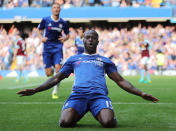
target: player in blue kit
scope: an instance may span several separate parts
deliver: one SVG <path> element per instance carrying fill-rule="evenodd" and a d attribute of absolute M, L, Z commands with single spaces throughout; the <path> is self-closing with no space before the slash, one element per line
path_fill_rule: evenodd
<path fill-rule="evenodd" d="M 83 29 L 81 28 L 80 27 L 77 31 L 78 35 L 75 39 L 76 53 L 78 54 L 82 54 L 84 51 L 83 36 L 85 34 L 83 33 Z"/>
<path fill-rule="evenodd" d="M 53 3 L 52 6 L 52 15 L 47 17 L 44 17 L 38 27 L 38 29 L 43 31 L 43 35 L 42 42 L 44 43 L 43 54 L 43 62 L 45 66 L 45 72 L 47 76 L 52 76 L 54 72 L 54 71 L 52 68 L 53 65 L 57 73 L 60 69 L 62 65 L 63 55 L 63 42 L 69 39 L 69 29 L 67 23 L 63 19 L 59 17 L 60 11 L 61 9 L 59 4 L 55 3 Z M 52 97 L 53 99 L 57 99 L 58 98 L 57 91 L 57 86 L 55 86 L 52 93 Z M 62 35 L 62 32 L 66 33 L 65 34 L 65 36 Z"/>
<path fill-rule="evenodd" d="M 98 40 L 98 36 L 97 32 L 93 30 L 88 30 L 84 35 L 84 39 L 83 39 L 85 50 L 83 54 L 71 56 L 65 63 L 59 72 L 53 77 L 48 80 L 37 88 L 33 89 L 28 89 L 17 92 L 21 96 L 28 96 L 48 89 L 55 85 L 61 81 L 65 78 L 69 77 L 70 74 L 74 72 L 75 76 L 75 81 L 73 86 L 71 95 L 65 103 L 63 107 L 61 116 L 60 121 L 60 127 L 71 127 L 75 126 L 78 121 L 89 111 L 91 112 L 96 119 L 100 122 L 103 127 L 116 127 L 117 124 L 114 113 L 110 98 L 108 96 L 108 91 L 105 78 L 105 73 L 118 85 L 123 89 L 131 93 L 141 97 L 146 100 L 154 102 L 158 101 L 158 99 L 152 96 L 141 91 L 136 88 L 122 77 L 117 71 L 115 64 L 111 60 L 96 53 L 97 46 L 99 42 Z"/>

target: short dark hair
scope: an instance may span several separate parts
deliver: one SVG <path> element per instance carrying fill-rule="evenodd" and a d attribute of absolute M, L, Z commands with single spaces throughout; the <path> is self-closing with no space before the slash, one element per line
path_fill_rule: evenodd
<path fill-rule="evenodd" d="M 86 34 L 90 32 L 94 32 L 98 39 L 99 37 L 98 33 L 94 30 L 90 29 L 92 30 L 89 30 L 84 33 L 84 38 Z"/>
<path fill-rule="evenodd" d="M 53 2 L 51 6 L 52 8 L 54 4 L 55 5 L 56 4 L 60 6 L 60 4 L 55 2 Z"/>
<path fill-rule="evenodd" d="M 28 33 L 25 32 L 21 32 L 20 35 L 23 40 L 24 40 L 29 37 Z"/>

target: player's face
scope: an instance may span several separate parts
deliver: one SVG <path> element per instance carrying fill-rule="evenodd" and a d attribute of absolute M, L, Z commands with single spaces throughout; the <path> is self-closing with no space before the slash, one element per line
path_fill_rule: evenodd
<path fill-rule="evenodd" d="M 98 40 L 98 35 L 95 31 L 89 30 L 91 31 L 86 32 L 84 36 L 84 39 L 83 40 L 86 53 L 87 53 L 91 54 L 96 53 L 96 49 L 99 41 Z"/>
<path fill-rule="evenodd" d="M 52 14 L 55 15 L 59 15 L 61 8 L 60 10 L 60 5 L 56 4 L 55 3 L 52 7 Z"/>

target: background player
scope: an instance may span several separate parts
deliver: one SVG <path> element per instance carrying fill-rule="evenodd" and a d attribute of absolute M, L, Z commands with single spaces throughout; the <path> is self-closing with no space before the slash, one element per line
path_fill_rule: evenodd
<path fill-rule="evenodd" d="M 75 38 L 75 42 L 76 52 L 78 54 L 82 54 L 84 51 L 83 36 L 84 34 L 83 28 L 79 27 L 81 28 L 77 29 L 78 36 Z"/>
<path fill-rule="evenodd" d="M 62 64 L 63 56 L 63 42 L 69 39 L 69 29 L 67 24 L 63 19 L 59 17 L 60 11 L 61 9 L 59 4 L 55 3 L 53 3 L 52 6 L 52 15 L 47 17 L 44 17 L 38 27 L 39 30 L 45 30 L 43 31 L 43 35 L 42 42 L 44 43 L 43 56 L 43 61 L 45 65 L 45 72 L 47 76 L 52 76 L 54 72 L 54 71 L 52 68 L 53 65 L 55 69 L 55 72 L 58 72 L 60 69 Z M 58 98 L 57 91 L 57 86 L 55 86 L 52 93 L 52 97 L 53 99 L 57 99 Z M 64 36 L 62 33 L 63 31 L 65 34 Z"/>
<path fill-rule="evenodd" d="M 71 56 L 66 62 L 63 66 L 61 70 L 53 77 L 37 88 L 33 89 L 26 89 L 17 93 L 22 96 L 27 96 L 32 95 L 38 92 L 46 90 L 57 84 L 59 82 L 70 75 L 73 71 L 75 75 L 75 81 L 73 87 L 72 92 L 70 96 L 63 106 L 63 110 L 61 115 L 60 124 L 61 127 L 70 127 L 75 126 L 76 123 L 85 115 L 87 111 L 91 111 L 94 117 L 101 123 L 103 127 L 115 127 L 117 123 L 115 117 L 110 98 L 106 95 L 108 95 L 108 90 L 106 85 L 105 76 L 105 71 L 111 79 L 123 89 L 131 93 L 139 96 L 147 100 L 154 102 L 158 101 L 158 99 L 137 89 L 134 86 L 124 79 L 121 76 L 117 71 L 115 64 L 111 62 L 111 60 L 96 53 L 97 46 L 99 42 L 97 32 L 93 30 L 90 30 L 85 33 L 83 42 L 84 40 L 85 53 L 78 55 Z"/>
<path fill-rule="evenodd" d="M 148 69 L 151 62 L 150 59 L 150 55 L 149 51 L 152 47 L 151 43 L 147 40 L 144 40 L 144 42 L 140 44 L 141 55 L 141 59 L 140 63 L 141 67 L 141 74 L 140 83 L 144 83 L 142 82 L 146 83 L 150 83 L 151 82 L 150 75 Z M 145 72 L 146 74 L 147 79 L 145 82 L 144 78 Z"/>
<path fill-rule="evenodd" d="M 16 61 L 17 68 L 16 73 L 17 71 L 17 77 L 16 82 L 19 82 L 21 76 L 24 76 L 25 78 L 24 82 L 26 82 L 28 79 L 27 74 L 25 70 L 26 62 L 26 43 L 25 41 L 27 37 L 28 39 L 28 34 L 24 33 L 21 33 L 21 35 L 17 35 L 17 42 L 15 43 L 14 52 L 13 61 Z"/>

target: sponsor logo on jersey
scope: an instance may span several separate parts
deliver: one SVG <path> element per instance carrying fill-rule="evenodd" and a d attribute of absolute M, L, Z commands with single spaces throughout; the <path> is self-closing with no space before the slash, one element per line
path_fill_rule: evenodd
<path fill-rule="evenodd" d="M 51 27 L 51 30 L 54 30 L 60 32 L 62 31 L 62 29 L 57 27 Z"/>
<path fill-rule="evenodd" d="M 51 22 L 50 24 L 49 22 L 48 26 L 52 26 Z"/>
<path fill-rule="evenodd" d="M 59 24 L 59 28 L 62 28 L 64 26 L 61 24 Z"/>
<path fill-rule="evenodd" d="M 98 66 L 102 67 L 103 66 L 103 62 L 95 60 L 85 60 L 81 62 L 86 63 L 93 63 Z"/>

